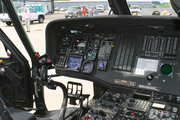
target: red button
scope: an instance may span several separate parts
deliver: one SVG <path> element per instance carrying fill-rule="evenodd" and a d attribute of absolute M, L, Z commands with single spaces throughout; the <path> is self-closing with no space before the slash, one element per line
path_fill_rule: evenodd
<path fill-rule="evenodd" d="M 83 119 L 88 120 L 89 119 L 89 115 L 83 117 L 85 118 Z"/>
<path fill-rule="evenodd" d="M 134 116 L 134 113 L 131 113 L 131 116 Z"/>

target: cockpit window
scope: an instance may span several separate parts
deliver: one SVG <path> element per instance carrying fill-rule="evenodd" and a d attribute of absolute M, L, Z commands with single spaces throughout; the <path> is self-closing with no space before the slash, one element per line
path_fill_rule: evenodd
<path fill-rule="evenodd" d="M 162 16 L 177 16 L 172 7 L 170 3 L 170 0 L 166 0 L 152 1 L 142 0 L 138 1 L 132 0 L 127 0 L 127 2 L 131 15 L 136 16 L 155 16 L 153 17 Z"/>

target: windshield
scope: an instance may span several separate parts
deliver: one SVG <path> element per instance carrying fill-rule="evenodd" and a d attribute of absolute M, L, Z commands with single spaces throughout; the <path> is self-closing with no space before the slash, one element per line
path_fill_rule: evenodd
<path fill-rule="evenodd" d="M 102 6 L 95 6 L 98 7 L 102 8 Z"/>
<path fill-rule="evenodd" d="M 177 15 L 174 11 L 169 0 L 156 0 L 158 1 L 144 0 L 137 1 L 131 0 L 127 0 L 127 2 L 129 9 L 131 13 L 131 15 L 137 16 L 135 15 L 142 16 L 151 16 L 155 17 L 160 16 L 177 16 Z"/>

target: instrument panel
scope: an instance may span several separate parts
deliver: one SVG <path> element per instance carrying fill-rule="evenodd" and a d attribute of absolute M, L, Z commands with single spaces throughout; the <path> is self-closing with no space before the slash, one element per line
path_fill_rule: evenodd
<path fill-rule="evenodd" d="M 55 66 L 56 71 L 58 75 L 63 75 L 72 77 L 85 79 L 111 86 L 113 85 L 118 86 L 122 86 L 132 88 L 142 89 L 170 94 L 180 95 L 180 90 L 179 86 L 180 82 L 179 76 L 180 66 L 179 62 L 180 60 L 179 56 L 180 36 L 179 34 L 180 28 L 175 27 L 180 24 L 179 19 L 174 18 L 166 19 L 156 18 L 152 19 L 135 17 L 130 20 L 126 17 L 104 17 L 90 20 L 75 19 L 74 22 L 61 20 L 50 23 L 47 27 L 47 32 L 52 31 L 46 36 L 47 52 L 48 57 L 50 58 Z M 108 24 L 110 20 L 114 24 Z M 164 26 L 163 21 L 168 24 Z M 149 24 L 146 24 L 147 19 Z M 172 22 L 172 20 L 177 22 Z"/>
<path fill-rule="evenodd" d="M 113 46 L 113 39 L 117 38 L 116 37 L 116 35 L 107 35 L 105 38 L 103 35 L 99 34 L 94 35 L 94 37 L 87 35 L 88 36 L 82 35 L 76 35 L 66 34 L 65 37 L 62 38 L 60 46 L 61 46 L 59 49 L 60 53 L 58 56 L 57 61 L 58 61 L 55 65 L 57 69 L 74 71 L 88 74 L 92 73 L 95 68 L 95 67 L 99 70 L 105 71 L 109 58 L 110 60 L 111 53 Z M 100 36 L 103 38 L 96 38 L 96 36 Z M 96 61 L 98 61 L 98 64 L 95 66 Z M 90 37 L 90 41 L 89 39 Z"/>

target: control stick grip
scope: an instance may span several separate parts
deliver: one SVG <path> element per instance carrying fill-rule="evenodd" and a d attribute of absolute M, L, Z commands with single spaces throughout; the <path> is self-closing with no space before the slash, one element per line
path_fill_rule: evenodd
<path fill-rule="evenodd" d="M 43 65 L 40 71 L 40 76 L 42 84 L 41 82 L 41 84 L 44 86 L 46 86 L 48 82 L 47 79 L 47 65 Z"/>
<path fill-rule="evenodd" d="M 49 66 L 52 64 L 50 59 L 48 59 L 46 55 L 44 55 L 40 58 L 43 58 L 39 60 L 39 62 L 42 66 L 40 70 L 40 73 L 41 83 L 43 86 L 47 86 L 48 82 L 48 79 L 47 81 L 48 78 L 47 79 L 48 76 L 48 71 L 47 73 L 48 67 Z"/>

